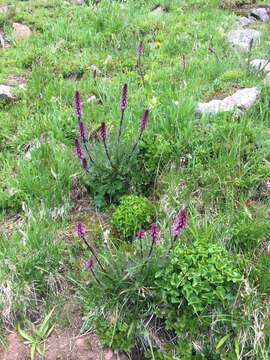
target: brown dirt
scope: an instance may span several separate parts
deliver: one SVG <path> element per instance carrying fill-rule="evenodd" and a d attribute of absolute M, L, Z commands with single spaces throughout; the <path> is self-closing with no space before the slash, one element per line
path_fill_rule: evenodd
<path fill-rule="evenodd" d="M 42 359 L 49 360 L 127 360 L 128 358 L 124 355 L 114 354 L 112 350 L 108 349 L 103 349 L 96 335 L 94 334 L 90 334 L 79 336 L 73 328 L 68 328 L 64 329 L 60 329 L 54 332 L 50 338 L 45 342 L 45 357 Z M 24 345 L 18 334 L 16 332 L 12 332 L 8 337 L 8 348 L 4 351 L 0 352 L 0 360 L 30 360 L 30 350 L 28 346 Z M 34 360 L 41 360 L 42 358 L 37 353 Z"/>
<path fill-rule="evenodd" d="M 16 228 L 17 231 L 24 223 L 24 221 L 22 218 L 19 214 L 12 214 L 8 216 L 4 221 L 0 222 L 0 233 L 4 235 L 8 238 L 10 238 L 11 237 L 13 232 Z"/>
<path fill-rule="evenodd" d="M 6 83 L 6 85 L 12 86 L 16 86 L 23 87 L 26 85 L 26 80 L 23 76 L 19 76 L 14 74 L 15 75 L 10 75 L 7 80 Z"/>
<path fill-rule="evenodd" d="M 229 96 L 230 96 L 238 90 L 240 89 L 240 87 L 234 86 L 232 87 L 226 91 L 219 91 L 206 93 L 204 97 L 203 96 L 203 101 L 206 102 L 210 101 L 214 99 L 215 100 L 222 100 Z"/>

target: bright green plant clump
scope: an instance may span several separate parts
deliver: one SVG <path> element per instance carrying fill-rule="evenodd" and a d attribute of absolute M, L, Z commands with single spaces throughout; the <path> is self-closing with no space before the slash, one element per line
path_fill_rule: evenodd
<path fill-rule="evenodd" d="M 115 230 L 121 235 L 125 238 L 130 238 L 135 235 L 136 231 L 143 229 L 149 226 L 153 219 L 155 214 L 155 209 L 153 205 L 149 200 L 142 196 L 130 195 L 121 197 L 120 204 L 115 211 L 112 217 L 112 224 Z"/>
<path fill-rule="evenodd" d="M 207 307 L 213 305 L 218 302 L 225 303 L 232 298 L 234 284 L 239 282 L 241 278 L 240 274 L 236 271 L 228 254 L 222 247 L 216 244 L 212 244 L 198 241 L 193 244 L 183 248 L 179 246 L 175 249 L 174 255 L 169 266 L 157 274 L 157 284 L 161 287 L 165 303 L 176 308 L 187 305 L 191 307 L 195 313 L 201 312 Z"/>

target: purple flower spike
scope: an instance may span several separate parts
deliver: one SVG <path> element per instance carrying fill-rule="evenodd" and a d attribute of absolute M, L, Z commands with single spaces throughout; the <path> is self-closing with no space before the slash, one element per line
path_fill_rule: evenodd
<path fill-rule="evenodd" d="M 172 226 L 172 227 L 171 231 L 173 239 L 176 240 L 177 237 L 180 236 L 187 227 L 188 219 L 187 209 L 186 208 L 182 208 L 177 215 Z"/>
<path fill-rule="evenodd" d="M 81 121 L 80 120 L 79 126 L 80 134 L 81 138 L 84 142 L 87 141 L 87 133 L 83 122 Z"/>
<path fill-rule="evenodd" d="M 137 238 L 141 240 L 145 237 L 146 233 L 145 230 L 139 230 L 136 235 Z"/>
<path fill-rule="evenodd" d="M 123 113 L 126 109 L 128 105 L 128 87 L 127 83 L 125 83 L 122 90 L 122 94 L 120 102 L 120 108 Z"/>
<path fill-rule="evenodd" d="M 95 259 L 93 258 L 91 258 L 85 262 L 85 266 L 86 270 L 91 271 L 93 271 L 95 267 Z"/>
<path fill-rule="evenodd" d="M 107 131 L 107 127 L 105 122 L 102 122 L 100 128 L 99 132 L 99 136 L 100 140 L 104 143 L 106 142 L 108 136 Z"/>
<path fill-rule="evenodd" d="M 144 113 L 141 119 L 141 125 L 140 123 L 141 129 L 141 133 L 143 133 L 147 126 L 149 117 L 149 110 L 147 109 Z"/>
<path fill-rule="evenodd" d="M 75 94 L 75 113 L 79 121 L 80 119 L 81 121 L 82 115 L 82 106 L 81 99 L 79 91 L 76 91 Z"/>
<path fill-rule="evenodd" d="M 79 222 L 79 223 L 76 224 L 76 228 L 77 236 L 81 238 L 84 238 L 86 234 L 86 229 L 85 225 Z"/>
<path fill-rule="evenodd" d="M 82 160 L 84 156 L 83 153 L 81 145 L 79 140 L 77 139 L 75 139 L 75 146 L 76 154 L 79 160 Z"/>
<path fill-rule="evenodd" d="M 151 237 L 154 244 L 158 244 L 159 243 L 160 231 L 159 226 L 158 228 L 157 224 L 152 224 L 152 225 L 149 232 Z"/>

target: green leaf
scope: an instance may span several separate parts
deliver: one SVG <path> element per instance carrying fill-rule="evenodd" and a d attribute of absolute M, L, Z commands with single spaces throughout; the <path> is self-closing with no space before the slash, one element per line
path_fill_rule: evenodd
<path fill-rule="evenodd" d="M 34 340 L 35 339 L 21 329 L 20 325 L 18 324 L 17 328 L 19 333 L 23 339 L 24 338 L 26 340 L 30 343 L 32 343 Z"/>
<path fill-rule="evenodd" d="M 218 341 L 216 348 L 216 350 L 217 350 L 222 347 L 231 335 L 229 334 L 228 334 L 224 336 Z"/>
<path fill-rule="evenodd" d="M 236 338 L 235 343 L 235 353 L 237 357 L 237 359 L 240 359 L 240 347 L 239 342 Z"/>

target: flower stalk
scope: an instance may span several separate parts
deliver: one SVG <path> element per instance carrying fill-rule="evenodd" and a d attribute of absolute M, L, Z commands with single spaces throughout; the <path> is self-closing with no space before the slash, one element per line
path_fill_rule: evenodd
<path fill-rule="evenodd" d="M 124 119 L 125 110 L 127 109 L 128 103 L 128 87 L 127 83 L 125 83 L 122 90 L 122 95 L 120 101 L 120 107 L 121 115 L 119 128 L 118 137 L 118 143 L 119 143 L 122 133 L 122 131 Z"/>

